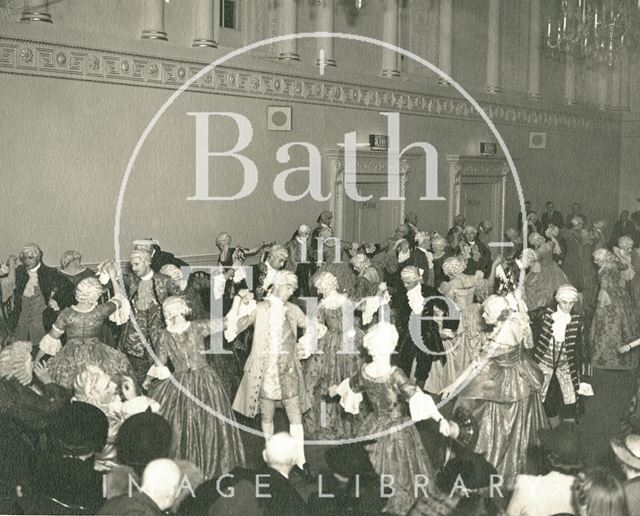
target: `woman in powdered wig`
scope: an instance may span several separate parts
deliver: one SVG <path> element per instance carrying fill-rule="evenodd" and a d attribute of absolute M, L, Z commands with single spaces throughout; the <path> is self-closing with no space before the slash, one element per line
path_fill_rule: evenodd
<path fill-rule="evenodd" d="M 160 413 L 172 424 L 176 438 L 174 449 L 176 458 L 194 462 L 208 479 L 230 472 L 234 467 L 245 465 L 244 448 L 226 392 L 218 375 L 206 362 L 204 339 L 214 331 L 222 331 L 222 322 L 205 320 L 197 321 L 187 321 L 189 307 L 183 298 L 172 296 L 164 301 L 162 306 L 167 326 L 159 336 L 157 355 L 159 365 L 152 366 L 148 371 L 144 386 L 149 388 L 149 395 L 161 405 Z M 168 378 L 172 376 L 165 364 L 170 360 L 174 368 L 173 376 L 176 382 L 184 388 L 184 392 Z M 202 401 L 204 407 L 198 405 L 193 398 Z M 161 381 L 152 385 L 153 378 Z"/>
<path fill-rule="evenodd" d="M 60 262 L 60 271 L 73 285 L 75 289 L 81 280 L 95 276 L 94 272 L 86 267 L 81 267 L 81 257 L 80 253 L 74 250 L 68 250 L 62 254 Z"/>
<path fill-rule="evenodd" d="M 336 278 L 331 273 L 323 272 L 316 275 L 314 286 L 322 297 L 318 305 L 317 320 L 328 329 L 319 340 L 317 352 L 313 354 L 305 361 L 304 376 L 307 392 L 312 397 L 312 407 L 304 416 L 305 434 L 314 439 L 337 439 L 353 437 L 358 423 L 357 418 L 343 412 L 336 401 L 329 398 L 329 387 L 356 373 L 363 362 L 361 355 L 363 333 L 348 316 L 352 308 L 347 297 L 337 291 L 338 285 Z M 344 320 L 352 322 L 352 328 L 343 328 Z"/>
<path fill-rule="evenodd" d="M 439 392 L 456 379 L 479 353 L 482 346 L 483 338 L 481 331 L 482 324 L 480 315 L 481 309 L 480 305 L 474 303 L 474 296 L 479 289 L 486 289 L 487 281 L 474 275 L 470 275 L 463 273 L 467 265 L 465 258 L 458 256 L 446 258 L 443 265 L 443 270 L 450 281 L 440 284 L 440 292 L 453 302 L 456 309 L 450 312 L 459 312 L 460 323 L 453 339 L 443 342 L 449 344 L 445 363 L 436 364 L 433 371 L 429 374 L 424 390 L 435 393 Z"/>
<path fill-rule="evenodd" d="M 349 261 L 357 275 L 354 288 L 354 300 L 359 300 L 368 297 L 376 295 L 380 282 L 380 278 L 378 272 L 375 267 L 371 265 L 371 262 L 365 253 L 358 253 Z"/>
<path fill-rule="evenodd" d="M 443 393 L 445 399 L 459 392 L 456 404 L 470 412 L 479 424 L 478 438 L 475 449 L 496 467 L 504 482 L 505 488 L 509 489 L 513 487 L 516 476 L 525 470 L 528 446 L 535 443 L 538 430 L 548 426 L 542 399 L 543 374 L 526 351 L 532 348 L 533 343 L 529 319 L 522 305 L 517 312 L 512 310 L 506 298 L 492 294 L 483 304 L 483 317 L 490 330 L 485 336 L 486 342 L 483 354 L 472 362 L 467 368 Z"/>
<path fill-rule="evenodd" d="M 638 268 L 640 260 L 640 256 L 634 246 L 634 242 L 632 238 L 628 236 L 623 236 L 618 239 L 617 245 L 612 248 L 621 265 L 621 279 L 630 293 L 635 305 L 636 309 L 640 308 L 640 271 Z"/>
<path fill-rule="evenodd" d="M 77 303 L 61 312 L 51 330 L 41 341 L 37 361 L 47 355 L 54 356 L 46 363 L 55 382 L 67 388 L 71 388 L 77 374 L 84 370 L 87 365 L 96 365 L 118 383 L 123 375 L 135 378 L 130 362 L 123 353 L 101 342 L 102 327 L 106 320 L 117 315 L 120 323 L 128 318 L 130 308 L 127 299 L 121 292 L 114 267 L 108 265 L 107 270 L 116 293 L 107 303 L 97 304 L 104 291 L 104 287 L 96 277 L 86 278 L 78 284 L 75 295 Z M 67 338 L 67 343 L 63 348 L 60 339 L 64 333 Z"/>
<path fill-rule="evenodd" d="M 340 405 L 350 414 L 357 414 L 365 392 L 372 409 L 357 430 L 357 436 L 371 436 L 373 443 L 365 445 L 372 465 L 378 475 L 388 475 L 393 478 L 395 491 L 386 504 L 385 513 L 394 514 L 408 514 L 422 491 L 414 488 L 416 479 L 427 477 L 429 484 L 434 480 L 434 469 L 413 421 L 432 419 L 440 423 L 440 432 L 446 436 L 457 437 L 458 427 L 444 419 L 438 410 L 432 398 L 409 380 L 401 369 L 391 365 L 391 356 L 398 344 L 398 333 L 395 327 L 388 323 L 378 323 L 371 328 L 364 337 L 363 345 L 373 360 L 369 363 L 361 366 L 357 373 L 330 388 L 330 395 L 340 395 Z"/>

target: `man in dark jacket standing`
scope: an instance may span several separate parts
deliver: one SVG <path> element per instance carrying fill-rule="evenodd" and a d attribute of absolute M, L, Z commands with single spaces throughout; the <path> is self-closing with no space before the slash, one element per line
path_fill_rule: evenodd
<path fill-rule="evenodd" d="M 12 315 L 11 326 L 15 339 L 32 342 L 35 353 L 42 337 L 50 330 L 60 311 L 74 303 L 74 294 L 72 286 L 58 271 L 42 263 L 42 250 L 37 244 L 29 243 L 22 248 L 19 255 L 22 264 L 16 267 L 14 296 L 15 310 Z"/>

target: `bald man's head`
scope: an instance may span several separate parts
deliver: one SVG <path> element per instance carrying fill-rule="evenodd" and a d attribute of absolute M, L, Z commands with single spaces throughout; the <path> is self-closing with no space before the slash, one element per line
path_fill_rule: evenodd
<path fill-rule="evenodd" d="M 281 432 L 271 437 L 266 443 L 265 449 L 263 453 L 263 457 L 268 466 L 275 468 L 273 469 L 292 467 L 296 464 L 297 458 L 297 445 L 296 441 L 289 433 Z"/>
<path fill-rule="evenodd" d="M 151 461 L 144 470 L 142 478 L 142 491 L 148 495 L 158 506 L 163 511 L 170 508 L 176 498 L 181 482 L 181 471 L 178 465 L 170 459 L 163 458 Z"/>

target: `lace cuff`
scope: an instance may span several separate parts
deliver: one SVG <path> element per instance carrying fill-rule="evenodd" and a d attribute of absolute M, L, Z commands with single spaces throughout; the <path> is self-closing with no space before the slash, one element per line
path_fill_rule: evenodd
<path fill-rule="evenodd" d="M 430 419 L 434 419 L 436 421 L 440 421 L 443 417 L 440 413 L 431 396 L 430 396 L 419 389 L 411 396 L 409 403 L 410 413 L 412 421 L 418 421 Z"/>
<path fill-rule="evenodd" d="M 226 284 L 226 280 L 223 274 L 219 274 L 213 277 L 213 291 L 214 299 L 221 299 L 224 294 Z"/>
<path fill-rule="evenodd" d="M 318 350 L 317 342 L 327 333 L 327 327 L 320 323 L 316 322 L 315 326 L 316 332 L 309 331 L 309 327 L 297 342 L 302 351 L 303 359 L 307 358 L 314 352 Z"/>
<path fill-rule="evenodd" d="M 118 326 L 123 324 L 128 321 L 131 311 L 131 307 L 129 302 L 122 294 L 117 294 L 108 301 L 115 303 L 118 307 L 109 317 L 110 320 L 116 323 Z"/>
<path fill-rule="evenodd" d="M 238 329 L 237 325 L 240 319 L 243 317 L 251 315 L 257 308 L 257 303 L 253 298 L 247 303 L 238 300 L 237 310 L 234 306 L 232 308 L 227 316 L 227 328 L 224 332 L 224 336 L 227 342 L 231 342 L 237 338 L 238 333 Z M 236 303 L 235 299 L 233 303 Z"/>
<path fill-rule="evenodd" d="M 47 334 L 40 340 L 39 346 L 40 350 L 49 355 L 54 356 L 61 350 L 62 345 L 60 340 L 50 336 L 51 335 Z"/>
<path fill-rule="evenodd" d="M 352 414 L 359 414 L 359 406 L 363 399 L 362 393 L 357 393 L 352 390 L 350 386 L 350 379 L 348 378 L 340 383 L 336 390 L 336 394 L 340 396 L 340 405 L 344 408 L 345 412 Z"/>
<path fill-rule="evenodd" d="M 147 371 L 147 376 L 149 376 L 160 380 L 164 380 L 168 379 L 171 375 L 170 370 L 165 366 L 158 366 L 154 365 Z"/>

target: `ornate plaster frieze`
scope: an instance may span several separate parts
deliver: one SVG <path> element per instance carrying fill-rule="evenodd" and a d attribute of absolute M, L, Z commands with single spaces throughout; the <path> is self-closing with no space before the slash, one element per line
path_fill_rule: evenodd
<path fill-rule="evenodd" d="M 340 82 L 321 77 L 307 77 L 288 72 L 278 72 L 223 66 L 203 76 L 190 87 L 190 91 L 268 99 L 287 102 L 339 106 L 355 109 L 400 111 L 420 116 L 482 121 L 481 117 L 469 102 L 463 99 L 369 85 Z M 209 63 L 204 62 L 153 56 L 128 52 L 0 36 L 0 73 L 7 73 L 155 88 L 176 89 Z M 620 121 L 618 116 L 600 112 L 578 113 L 540 109 L 524 106 L 479 102 L 494 123 L 524 126 L 534 129 L 613 134 L 620 134 Z"/>

